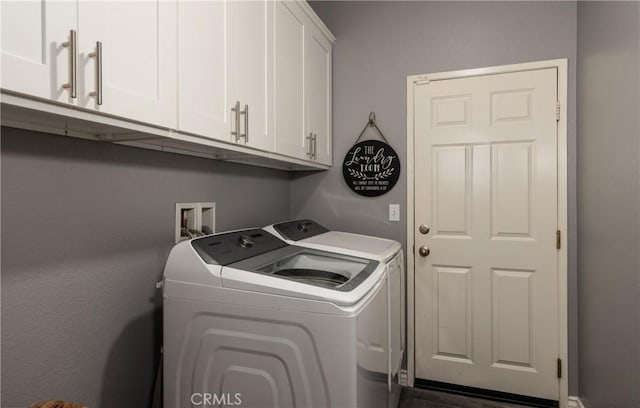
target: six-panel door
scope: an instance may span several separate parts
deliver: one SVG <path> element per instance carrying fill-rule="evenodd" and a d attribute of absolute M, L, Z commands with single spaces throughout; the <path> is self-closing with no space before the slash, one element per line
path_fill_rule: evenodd
<path fill-rule="evenodd" d="M 416 226 L 415 291 L 416 378 L 420 378 L 555 400 L 559 399 L 559 381 L 556 375 L 556 365 L 559 354 L 558 287 L 556 236 L 557 224 L 557 69 L 540 70 L 435 81 L 416 85 L 415 93 L 415 222 L 430 226 L 430 232 L 421 235 Z M 431 253 L 426 257 L 418 255 L 420 246 L 428 247 Z"/>

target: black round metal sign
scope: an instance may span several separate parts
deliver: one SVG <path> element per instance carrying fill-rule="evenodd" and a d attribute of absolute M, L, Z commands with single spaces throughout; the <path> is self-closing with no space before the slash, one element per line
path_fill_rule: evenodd
<path fill-rule="evenodd" d="M 346 155 L 343 164 L 343 176 L 348 186 L 356 193 L 360 195 L 371 197 L 383 195 L 392 189 L 398 181 L 400 173 L 400 162 L 397 154 L 388 144 L 377 140 L 365 140 L 354 145 Z"/>

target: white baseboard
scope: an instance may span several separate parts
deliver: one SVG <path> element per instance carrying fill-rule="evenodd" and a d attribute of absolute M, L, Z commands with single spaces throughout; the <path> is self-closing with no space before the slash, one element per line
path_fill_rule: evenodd
<path fill-rule="evenodd" d="M 568 408 L 585 408 L 578 396 L 569 396 L 568 401 Z"/>

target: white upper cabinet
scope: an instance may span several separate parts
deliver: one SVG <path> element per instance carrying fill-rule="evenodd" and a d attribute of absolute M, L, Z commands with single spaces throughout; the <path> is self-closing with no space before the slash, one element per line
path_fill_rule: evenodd
<path fill-rule="evenodd" d="M 229 2 L 219 1 L 178 1 L 178 108 L 179 112 L 178 130 L 225 141 L 235 141 L 231 134 L 235 127 L 235 115 L 231 110 L 236 102 L 236 86 L 235 25 L 237 8 Z"/>
<path fill-rule="evenodd" d="M 1 85 L 2 89 L 54 101 L 73 104 L 76 99 L 72 97 L 71 86 L 75 77 L 77 83 L 77 74 L 74 70 L 73 59 L 77 56 L 71 43 L 72 36 L 77 42 L 77 1 L 55 2 L 0 1 L 1 25 Z"/>
<path fill-rule="evenodd" d="M 156 0 L 149 1 L 80 1 L 78 10 L 79 32 L 79 67 L 84 73 L 80 89 L 80 106 L 121 117 L 164 127 L 175 128 L 177 123 L 177 1 Z"/>
<path fill-rule="evenodd" d="M 274 96 L 274 130 L 277 153 L 324 164 L 331 165 L 331 43 L 334 38 L 317 18 L 309 6 L 305 2 L 285 1 L 276 1 L 275 8 Z"/>
<path fill-rule="evenodd" d="M 305 50 L 305 116 L 306 134 L 311 135 L 310 158 L 324 164 L 331 165 L 332 159 L 331 114 L 331 44 L 323 34 L 315 27 L 309 26 L 305 38 L 306 43 Z"/>
<path fill-rule="evenodd" d="M 118 142 L 137 141 L 128 131 L 149 133 L 176 140 L 172 145 L 182 151 L 212 155 L 212 148 L 226 152 L 235 151 L 251 159 L 259 157 L 286 163 L 287 168 L 324 168 L 331 165 L 331 44 L 335 39 L 306 2 L 282 0 L 63 0 L 16 1 L 1 0 L 1 89 L 7 96 L 2 102 L 23 109 L 55 113 L 68 135 L 67 118 L 77 118 L 78 134 L 85 132 L 90 136 Z M 123 131 L 115 138 L 100 125 L 109 123 Z M 28 128 L 31 118 L 17 113 L 18 119 Z M 55 109 L 42 101 L 53 101 L 59 104 Z M 147 146 L 154 139 L 143 137 Z M 51 126 L 43 114 L 44 126 Z M 73 109 L 59 108 L 71 104 Z"/>
<path fill-rule="evenodd" d="M 274 106 L 274 121 L 273 126 L 275 137 L 275 152 L 298 158 L 309 158 L 305 152 L 307 136 L 305 132 L 304 121 L 304 75 L 305 17 L 302 10 L 296 2 L 284 1 L 276 1 L 274 24 L 275 29 L 274 78 L 274 92 L 273 96 Z"/>
<path fill-rule="evenodd" d="M 273 151 L 274 145 L 273 134 L 268 132 L 267 124 L 268 120 L 268 103 L 267 96 L 270 70 L 268 64 L 271 59 L 272 42 L 273 6 L 273 0 L 262 0 L 260 1 L 236 1 L 232 2 L 237 8 L 236 35 L 237 43 L 235 48 L 237 59 L 236 72 L 237 99 L 240 103 L 241 115 L 241 139 L 246 145 L 263 150 Z"/>
<path fill-rule="evenodd" d="M 273 151 L 273 136 L 268 131 L 267 126 L 269 113 L 267 100 L 268 84 L 268 61 L 272 61 L 268 49 L 271 37 L 273 4 L 270 0 L 256 1 L 223 1 L 203 2 L 186 0 L 178 2 L 178 12 L 179 130 L 198 135 L 248 146 L 268 151 Z"/>

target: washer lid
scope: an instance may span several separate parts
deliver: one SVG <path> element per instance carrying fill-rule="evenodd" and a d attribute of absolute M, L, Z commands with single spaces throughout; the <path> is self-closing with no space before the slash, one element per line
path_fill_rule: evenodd
<path fill-rule="evenodd" d="M 357 257 L 314 249 L 288 245 L 287 247 L 282 248 L 228 265 L 230 267 L 222 269 L 222 277 L 223 285 L 228 276 L 228 270 L 236 269 L 254 273 L 254 277 L 246 274 L 245 279 L 254 280 L 259 275 L 265 275 L 278 279 L 271 281 L 273 285 L 280 286 L 285 284 L 284 280 L 295 281 L 307 285 L 321 287 L 340 292 L 350 292 L 366 281 L 379 265 L 379 261 L 374 259 Z"/>
<path fill-rule="evenodd" d="M 360 302 L 370 294 L 375 287 L 380 288 L 386 280 L 386 266 L 373 259 L 358 258 L 333 252 L 329 253 L 313 249 L 290 246 L 241 261 L 221 268 L 221 282 L 223 287 L 242 291 L 329 302 L 339 306 L 350 306 Z M 340 274 L 342 279 L 335 276 Z M 340 280 L 345 280 L 343 284 Z"/>
<path fill-rule="evenodd" d="M 249 229 L 212 235 L 197 239 L 192 240 L 191 243 L 194 249 L 206 263 L 216 265 L 226 265 L 273 251 L 288 246 L 287 244 L 270 233 L 260 229 Z"/>

